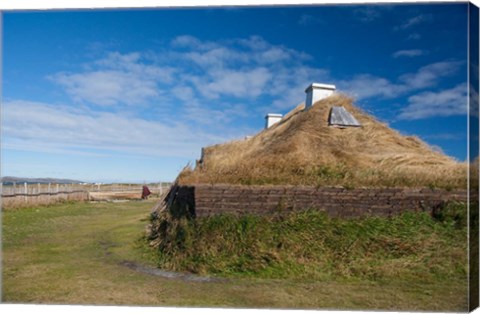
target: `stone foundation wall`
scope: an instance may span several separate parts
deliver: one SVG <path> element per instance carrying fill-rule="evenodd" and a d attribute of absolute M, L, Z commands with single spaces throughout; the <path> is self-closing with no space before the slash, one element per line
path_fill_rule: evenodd
<path fill-rule="evenodd" d="M 442 206 L 448 201 L 454 201 L 467 202 L 467 190 L 450 191 L 442 190 L 403 188 L 379 188 L 349 189 L 333 187 L 283 186 L 251 186 L 229 185 L 216 185 L 198 184 L 200 185 L 178 187 L 175 200 L 171 208 L 180 214 L 188 212 L 197 217 L 202 217 L 224 213 L 235 214 L 249 214 L 270 215 L 280 212 L 286 212 L 305 209 L 315 209 L 323 211 L 333 217 L 356 217 L 368 215 L 383 216 L 391 216 L 407 211 L 431 211 Z"/>

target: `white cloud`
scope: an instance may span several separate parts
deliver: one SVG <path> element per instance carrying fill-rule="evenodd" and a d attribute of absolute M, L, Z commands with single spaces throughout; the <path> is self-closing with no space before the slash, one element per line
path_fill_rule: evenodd
<path fill-rule="evenodd" d="M 239 97 L 240 98 L 254 98 L 265 92 L 265 86 L 272 76 L 268 69 L 261 67 L 246 71 L 222 70 L 211 71 L 208 81 L 206 81 L 199 77 L 192 78 L 193 82 L 201 94 L 208 98 L 217 98 L 223 95 Z"/>
<path fill-rule="evenodd" d="M 153 104 L 161 104 L 156 112 L 170 114 L 174 109 L 184 120 L 196 125 L 208 125 L 214 134 L 229 128 L 228 124 L 235 119 L 245 117 L 249 114 L 258 114 L 260 110 L 287 110 L 304 101 L 304 88 L 312 82 L 336 83 L 338 89 L 353 95 L 358 99 L 375 97 L 394 98 L 437 85 L 442 78 L 455 74 L 463 63 L 455 61 L 444 61 L 427 65 L 414 72 L 404 74 L 394 80 L 366 73 L 344 80 L 334 80 L 327 70 L 310 66 L 307 61 L 313 58 L 302 52 L 269 43 L 259 36 L 224 40 L 214 42 L 204 41 L 188 35 L 184 35 L 173 39 L 168 46 L 156 52 L 122 54 L 117 52 L 109 53 L 105 58 L 88 63 L 82 73 L 59 73 L 52 75 L 51 79 L 63 86 L 72 99 L 89 104 L 109 106 L 146 104 L 144 108 L 154 108 Z M 396 51 L 394 57 L 419 55 L 425 51 L 412 49 Z M 176 128 L 169 130 L 157 130 L 158 135 L 170 132 L 181 134 Z M 256 107 L 243 105 L 258 102 L 264 96 L 270 103 L 257 103 Z M 143 127 L 148 121 L 137 118 L 133 122 Z M 420 23 L 422 19 L 410 20 L 408 25 Z M 105 117 L 106 113 L 94 112 L 101 117 Z M 411 98 L 411 105 L 419 102 Z M 83 112 L 85 122 L 89 115 Z M 110 110 L 117 111 L 121 106 Z M 62 114 L 63 119 L 69 115 Z M 102 121 L 106 126 L 108 121 Z M 132 129 L 130 134 L 136 134 Z"/>
<path fill-rule="evenodd" d="M 182 119 L 188 122 L 192 122 L 210 126 L 220 126 L 228 123 L 239 117 L 245 117 L 248 115 L 246 106 L 238 104 L 223 104 L 222 107 L 216 108 L 212 108 L 208 106 L 203 106 L 193 88 L 186 86 L 178 86 L 173 88 L 172 92 L 179 100 L 183 101 L 183 107 L 178 112 Z"/>
<path fill-rule="evenodd" d="M 308 25 L 312 23 L 314 23 L 314 17 L 312 15 L 306 14 L 302 14 L 299 19 L 298 22 L 299 24 L 304 26 Z"/>
<path fill-rule="evenodd" d="M 426 52 L 422 50 L 418 49 L 413 49 L 409 50 L 401 50 L 397 51 L 391 55 L 395 58 L 402 57 L 412 57 L 424 55 Z"/>
<path fill-rule="evenodd" d="M 230 49 L 226 47 L 216 47 L 209 50 L 194 51 L 190 52 L 184 54 L 183 57 L 192 61 L 197 65 L 201 67 L 206 69 L 217 68 L 221 68 L 229 65 L 229 63 L 236 62 L 245 62 L 248 60 L 248 56 L 244 53 Z"/>
<path fill-rule="evenodd" d="M 172 40 L 171 44 L 174 46 L 179 47 L 196 48 L 200 46 L 201 42 L 196 38 L 192 36 L 188 35 L 180 35 L 182 36 L 178 36 Z"/>
<path fill-rule="evenodd" d="M 382 7 L 366 6 L 354 10 L 354 14 L 360 21 L 365 22 L 371 22 L 381 17 L 381 11 Z"/>
<path fill-rule="evenodd" d="M 380 77 L 367 74 L 356 75 L 351 79 L 338 81 L 338 88 L 350 94 L 359 99 L 375 97 L 393 98 L 423 89 L 435 86 L 443 78 L 448 77 L 456 73 L 464 63 L 457 61 L 444 61 L 427 65 L 412 73 L 407 73 L 400 76 L 396 82 Z"/>
<path fill-rule="evenodd" d="M 262 37 L 253 35 L 247 38 L 245 38 L 234 40 L 237 42 L 241 45 L 253 51 L 260 51 L 269 49 L 272 45 L 262 38 Z"/>
<path fill-rule="evenodd" d="M 433 20 L 433 16 L 430 14 L 423 14 L 411 18 L 405 21 L 405 22 L 398 26 L 393 29 L 396 30 L 405 30 L 417 25 L 425 23 L 430 22 Z"/>
<path fill-rule="evenodd" d="M 113 52 L 108 54 L 106 58 L 100 59 L 94 63 L 105 68 L 117 70 L 150 80 L 156 80 L 160 82 L 171 83 L 173 80 L 173 74 L 175 73 L 175 69 L 168 66 L 162 67 L 152 64 L 147 64 L 147 60 L 142 60 L 142 54 L 138 53 L 138 52 L 126 54 L 121 54 L 117 52 Z"/>
<path fill-rule="evenodd" d="M 90 68 L 95 67 L 95 70 L 90 69 L 84 72 L 78 73 L 59 73 L 49 76 L 49 79 L 64 87 L 66 92 L 76 101 L 81 102 L 86 102 L 98 105 L 107 106 L 121 104 L 134 105 L 138 105 L 150 99 L 157 97 L 162 93 L 157 83 L 167 83 L 172 82 L 172 77 L 174 69 L 167 67 L 162 68 L 154 65 L 148 65 L 141 62 L 139 53 L 134 53 L 123 55 L 115 52 L 109 54 L 106 58 L 99 60 L 88 66 Z"/>
<path fill-rule="evenodd" d="M 91 72 L 74 74 L 59 73 L 52 77 L 53 80 L 65 87 L 66 91 L 75 101 L 88 102 L 99 105 L 115 105 L 121 103 L 131 105 L 141 103 L 147 99 L 158 96 L 159 94 L 155 81 L 149 80 L 143 80 L 138 76 L 119 71 L 95 71 Z"/>
<path fill-rule="evenodd" d="M 304 89 L 312 82 L 334 83 L 341 90 L 351 93 L 360 99 L 375 97 L 393 98 L 434 86 L 443 78 L 455 74 L 463 63 L 452 61 L 445 61 L 427 65 L 414 72 L 405 74 L 394 80 L 365 73 L 343 80 L 335 80 L 328 70 L 311 66 L 308 61 L 314 58 L 300 51 L 271 43 L 258 36 L 212 42 L 185 35 L 176 38 L 157 51 L 126 53 L 112 52 L 85 65 L 82 71 L 57 73 L 50 76 L 76 103 L 62 106 L 45 103 L 11 99 L 3 104 L 3 148 L 33 151 L 46 151 L 65 154 L 85 154 L 93 156 L 119 152 L 144 156 L 174 156 L 190 158 L 198 156 L 201 147 L 244 136 L 256 132 L 250 126 L 252 119 L 263 120 L 264 113 L 280 110 L 287 111 L 305 100 Z M 400 113 L 401 119 L 418 119 L 432 116 L 457 114 L 462 107 L 460 98 L 465 96 L 460 87 L 441 92 L 424 92 L 408 98 L 408 109 Z M 405 55 L 417 52 L 398 52 Z"/>
<path fill-rule="evenodd" d="M 197 99 L 195 98 L 195 94 L 194 90 L 190 87 L 186 86 L 176 86 L 178 87 L 174 87 L 171 91 L 174 96 L 186 103 L 190 102 L 197 102 Z"/>
<path fill-rule="evenodd" d="M 326 70 L 305 66 L 304 62 L 313 58 L 302 52 L 287 48 L 281 45 L 274 45 L 257 36 L 251 36 L 247 38 L 233 39 L 215 42 L 202 41 L 194 37 L 188 36 L 180 36 L 172 41 L 174 47 L 178 46 L 189 47 L 188 51 L 182 52 L 177 50 L 175 59 L 187 63 L 183 65 L 190 70 L 178 75 L 178 81 L 185 85 L 190 86 L 197 100 L 204 98 L 207 102 L 218 99 L 224 96 L 238 98 L 250 102 L 257 97 L 264 96 L 273 97 L 272 107 L 281 108 L 293 105 L 284 103 L 295 98 L 295 103 L 302 101 L 304 96 L 301 91 L 310 83 L 325 77 Z M 300 81 L 302 86 L 298 90 L 292 91 L 298 87 Z M 289 97 L 292 92 L 297 97 Z"/>
<path fill-rule="evenodd" d="M 402 109 L 398 117 L 399 119 L 412 120 L 429 118 L 434 117 L 443 117 L 455 115 L 464 115 L 467 111 L 467 86 L 464 84 L 460 84 L 453 88 L 436 92 L 429 91 L 414 95 L 408 98 L 408 105 Z"/>
<path fill-rule="evenodd" d="M 81 152 L 86 149 L 105 150 L 134 154 L 160 156 L 180 156 L 187 157 L 196 156 L 202 145 L 211 144 L 224 141 L 233 134 L 210 133 L 196 129 L 185 123 L 173 121 L 168 125 L 159 121 L 150 121 L 121 113 L 113 113 L 75 109 L 67 106 L 61 106 L 29 101 L 16 100 L 4 103 L 2 131 L 4 136 L 4 147 L 9 148 L 13 147 L 34 150 L 46 149 L 62 152 L 68 151 L 75 152 Z"/>
<path fill-rule="evenodd" d="M 424 88 L 428 87 L 433 86 L 443 77 L 447 77 L 456 73 L 460 68 L 463 62 L 455 61 L 444 61 L 431 64 L 420 68 L 417 72 L 413 73 L 405 74 L 400 76 L 400 80 L 412 90 Z"/>
<path fill-rule="evenodd" d="M 414 33 L 410 34 L 407 38 L 407 40 L 417 40 L 421 38 L 421 35 L 417 33 Z"/>
<path fill-rule="evenodd" d="M 404 92 L 405 92 L 405 86 L 400 84 L 393 83 L 387 79 L 367 74 L 363 74 L 355 76 L 349 80 L 340 81 L 338 85 L 340 89 L 350 94 L 358 99 L 363 99 L 367 98 L 380 96 L 386 98 L 392 98 L 397 96 Z"/>
<path fill-rule="evenodd" d="M 171 41 L 171 43 L 172 47 L 177 48 L 184 48 L 200 50 L 209 50 L 214 49 L 219 46 L 214 42 L 210 42 L 202 41 L 193 36 L 187 35 L 182 35 L 175 38 Z"/>
<path fill-rule="evenodd" d="M 87 104 L 106 106 L 150 104 L 160 98 L 170 100 L 175 97 L 183 102 L 185 97 L 179 94 L 177 87 L 188 87 L 187 92 L 194 95 L 187 98 L 207 102 L 224 96 L 248 100 L 267 95 L 273 98 L 273 103 L 277 105 L 284 100 L 287 90 L 298 86 L 301 81 L 303 86 L 319 79 L 317 75 L 326 71 L 305 66 L 304 62 L 313 58 L 307 54 L 279 45 L 274 45 L 257 36 L 224 40 L 214 42 L 204 41 L 189 35 L 183 35 L 173 39 L 167 47 L 157 52 L 140 53 L 136 52 L 125 54 L 114 52 L 110 53 L 104 58 L 85 65 L 85 71 L 74 73 L 58 73 L 51 75 L 50 79 L 60 85 L 73 100 Z M 229 103 L 224 100 L 225 110 L 229 109 Z M 303 95 L 299 93 L 301 99 Z"/>
<path fill-rule="evenodd" d="M 322 24 L 326 24 L 326 23 L 321 17 L 317 15 L 315 16 L 308 14 L 303 14 L 299 17 L 298 22 L 298 24 L 304 26 L 308 26 Z"/>
<path fill-rule="evenodd" d="M 293 57 L 291 53 L 288 51 L 279 47 L 272 47 L 256 55 L 255 57 L 256 61 L 261 64 L 263 63 L 270 64 L 274 64 L 276 63 L 290 60 Z"/>
<path fill-rule="evenodd" d="M 303 61 L 312 58 L 309 55 L 280 45 L 272 45 L 259 36 L 251 36 L 248 38 L 238 39 L 234 39 L 216 42 L 201 41 L 191 36 L 180 36 L 173 40 L 174 46 L 178 46 L 178 42 L 188 42 L 190 50 L 186 52 L 177 52 L 177 58 L 191 61 L 196 65 L 207 70 L 221 68 L 230 68 L 242 66 L 250 67 L 272 65 L 283 65 L 282 63 L 293 61 Z"/>

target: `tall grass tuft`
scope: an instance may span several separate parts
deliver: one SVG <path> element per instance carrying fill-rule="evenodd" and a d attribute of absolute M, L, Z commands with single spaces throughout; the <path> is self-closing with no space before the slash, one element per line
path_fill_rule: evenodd
<path fill-rule="evenodd" d="M 188 271 L 194 273 L 236 277 L 285 278 L 303 280 L 328 280 L 332 279 L 385 281 L 390 280 L 409 280 L 431 282 L 437 280 L 466 279 L 467 269 L 467 243 L 466 208 L 465 204 L 451 203 L 433 217 L 426 213 L 415 213 L 409 212 L 391 218 L 371 217 L 350 220 L 330 218 L 321 212 L 310 210 L 268 217 L 248 215 L 243 216 L 223 215 L 193 219 L 173 219 L 165 214 L 158 225 L 160 230 L 153 241 L 157 250 L 159 267 L 177 271 Z"/>

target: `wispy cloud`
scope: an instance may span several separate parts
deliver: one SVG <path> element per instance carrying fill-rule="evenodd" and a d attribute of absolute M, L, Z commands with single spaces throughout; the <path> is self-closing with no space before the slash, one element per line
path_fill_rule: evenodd
<path fill-rule="evenodd" d="M 395 27 L 394 30 L 404 30 L 412 28 L 412 27 L 423 23 L 427 23 L 433 21 L 433 15 L 429 14 L 423 14 L 411 18 L 403 22 L 402 24 Z"/>
<path fill-rule="evenodd" d="M 84 70 L 76 73 L 62 72 L 51 75 L 50 79 L 63 88 L 73 101 L 83 103 L 87 106 L 54 106 L 50 104 L 16 100 L 8 102 L 4 107 L 5 120 L 4 131 L 8 145 L 36 147 L 43 143 L 51 149 L 81 150 L 85 148 L 100 150 L 108 150 L 159 156 L 196 156 L 201 146 L 220 142 L 254 132 L 248 125 L 246 117 L 257 115 L 261 116 L 268 110 L 288 110 L 305 99 L 303 91 L 308 84 L 315 81 L 336 83 L 339 89 L 362 99 L 374 97 L 393 98 L 435 86 L 443 78 L 455 73 L 463 63 L 455 61 L 446 61 L 429 64 L 411 73 L 406 73 L 393 80 L 366 73 L 357 75 L 347 80 L 335 80 L 326 69 L 310 66 L 311 55 L 280 45 L 274 45 L 257 36 L 212 42 L 185 35 L 175 38 L 165 47 L 156 52 L 110 53 L 85 65 Z M 401 119 L 422 118 L 432 113 L 428 110 L 419 111 L 421 99 L 410 96 L 409 104 L 417 114 L 401 113 Z M 147 118 L 134 112 L 143 106 L 145 110 L 158 113 Z M 397 56 L 412 56 L 421 52 L 415 50 L 397 51 Z M 448 107 L 442 104 L 440 114 L 449 114 Z M 180 117 L 174 121 L 164 118 L 172 114 Z M 429 92 L 422 92 L 428 99 L 435 97 Z M 446 99 L 448 94 L 441 94 L 437 99 Z M 230 122 L 237 120 L 235 128 L 231 128 Z M 15 128 L 23 124 L 29 127 Z M 156 144 L 152 146 L 152 135 Z M 262 99 L 269 99 L 265 104 Z"/>
<path fill-rule="evenodd" d="M 413 73 L 408 73 L 400 76 L 400 80 L 408 87 L 412 90 L 420 89 L 430 87 L 436 85 L 442 78 L 450 76 L 458 72 L 460 68 L 464 63 L 460 61 L 443 61 L 434 63 L 421 67 L 417 72 Z"/>
<path fill-rule="evenodd" d="M 467 111 L 467 88 L 466 84 L 460 84 L 453 88 L 436 92 L 429 91 L 414 95 L 408 98 L 408 105 L 402 109 L 398 117 L 399 119 L 412 120 L 422 119 L 434 117 L 444 117 L 456 115 L 464 115 Z"/>
<path fill-rule="evenodd" d="M 193 128 L 186 123 L 172 121 L 169 125 L 158 121 L 151 121 L 119 112 L 113 113 L 89 110 L 29 101 L 16 100 L 4 102 L 3 109 L 4 121 L 2 129 L 5 140 L 3 144 L 7 147 L 26 148 L 31 150 L 48 148 L 49 150 L 63 152 L 67 151 L 76 152 L 81 152 L 88 148 L 103 151 L 113 151 L 134 154 L 158 156 L 196 156 L 202 145 L 210 144 L 227 140 L 226 134 L 216 133 L 211 133 Z"/>
<path fill-rule="evenodd" d="M 188 70 L 180 74 L 177 81 L 190 88 L 191 93 L 198 99 L 213 100 L 228 97 L 236 98 L 236 102 L 244 100 L 250 102 L 256 98 L 265 96 L 272 97 L 271 109 L 286 108 L 292 104 L 287 92 L 301 84 L 302 91 L 308 83 L 322 78 L 327 71 L 306 66 L 304 62 L 309 61 L 312 57 L 302 52 L 287 48 L 281 45 L 273 45 L 258 36 L 252 36 L 248 38 L 232 39 L 213 43 L 188 36 L 179 36 L 172 41 L 174 46 L 190 47 L 188 52 L 176 52 L 177 58 L 183 62 L 189 62 Z M 294 104 L 303 100 L 303 94 L 297 90 Z"/>
<path fill-rule="evenodd" d="M 312 15 L 306 14 L 302 14 L 299 19 L 298 22 L 298 24 L 303 25 L 305 26 L 310 24 L 314 22 L 314 17 Z"/>
<path fill-rule="evenodd" d="M 340 89 L 352 95 L 358 99 L 363 99 L 367 98 L 376 97 L 392 98 L 397 96 L 406 91 L 406 86 L 402 84 L 396 84 L 385 78 L 379 77 L 373 75 L 367 74 L 361 74 L 353 77 L 352 79 L 340 81 L 338 85 Z"/>
<path fill-rule="evenodd" d="M 393 53 L 392 55 L 394 58 L 405 57 L 411 57 L 420 56 L 426 54 L 426 51 L 418 49 L 411 49 L 409 50 L 400 50 Z"/>
<path fill-rule="evenodd" d="M 457 61 L 443 61 L 430 64 L 422 67 L 417 72 L 403 74 L 395 81 L 369 74 L 363 74 L 357 75 L 348 80 L 342 80 L 338 82 L 339 88 L 346 92 L 351 94 L 357 98 L 362 99 L 374 97 L 393 98 L 437 85 L 439 81 L 456 73 L 464 63 Z"/>
<path fill-rule="evenodd" d="M 267 97 L 273 100 L 265 105 L 271 108 L 290 108 L 293 97 L 297 103 L 303 100 L 303 90 L 307 84 L 326 71 L 305 66 L 303 63 L 311 58 L 307 54 L 279 45 L 273 45 L 258 36 L 214 42 L 203 41 L 191 36 L 181 36 L 172 40 L 169 46 L 157 52 L 109 53 L 102 58 L 84 64 L 83 71 L 55 73 L 49 76 L 49 80 L 62 87 L 72 100 L 71 104 L 59 105 L 21 100 L 9 100 L 4 106 L 5 123 L 3 129 L 5 147 L 30 150 L 45 150 L 68 153 L 95 150 L 94 154 L 112 151 L 141 155 L 197 157 L 200 147 L 244 136 L 255 131 L 248 125 L 236 120 L 258 114 L 259 107 L 244 105 L 255 103 L 257 97 Z M 233 129 L 230 124 L 234 119 L 238 122 Z M 299 89 L 293 94 L 288 92 L 294 87 Z M 179 119 L 165 118 L 173 114 Z"/>
<path fill-rule="evenodd" d="M 310 60 L 312 57 L 300 51 L 294 50 L 281 45 L 273 45 L 257 35 L 246 38 L 230 39 L 215 42 L 205 41 L 189 35 L 182 35 L 173 39 L 168 47 L 155 53 L 135 53 L 122 54 L 115 52 L 110 53 L 104 58 L 85 65 L 86 70 L 78 73 L 62 72 L 49 76 L 50 80 L 63 87 L 65 91 L 74 101 L 103 106 L 126 105 L 139 105 L 152 102 L 162 97 L 172 98 L 179 95 L 169 92 L 175 87 L 188 87 L 193 98 L 210 100 L 222 97 L 231 97 L 250 100 L 263 94 L 278 98 L 273 92 L 281 81 L 280 86 L 284 88 L 296 85 L 298 78 L 285 74 L 291 69 L 305 69 L 303 62 Z M 314 80 L 314 77 L 305 77 L 306 73 L 317 74 L 319 69 L 310 69 L 303 72 L 301 76 L 304 80 Z M 284 96 L 278 94 L 279 99 Z"/>
<path fill-rule="evenodd" d="M 230 69 L 226 70 L 225 69 L 213 71 L 209 73 L 209 80 L 206 81 L 199 77 L 193 77 L 191 80 L 202 95 L 208 98 L 218 98 L 223 95 L 233 96 L 239 98 L 254 98 L 265 92 L 265 86 L 272 77 L 272 75 L 267 68 L 260 67 L 255 69 L 239 71 Z"/>
<path fill-rule="evenodd" d="M 157 83 L 167 83 L 172 82 L 173 69 L 169 67 L 160 67 L 153 65 L 147 65 L 141 62 L 139 53 L 134 53 L 123 55 L 115 52 L 110 54 L 105 58 L 97 61 L 88 66 L 93 69 L 78 73 L 57 73 L 48 77 L 51 80 L 65 88 L 65 90 L 75 101 L 91 103 L 97 105 L 108 106 L 120 104 L 137 105 L 142 103 L 150 99 L 158 97 L 161 93 Z"/>
<path fill-rule="evenodd" d="M 371 22 L 378 19 L 380 16 L 381 18 L 381 13 L 382 7 L 366 6 L 362 7 L 354 10 L 353 12 L 355 17 L 361 21 L 364 22 Z"/>
<path fill-rule="evenodd" d="M 325 21 L 318 16 L 314 16 L 309 14 L 303 14 L 299 17 L 298 22 L 298 24 L 304 26 L 308 26 L 318 24 L 325 24 Z"/>
<path fill-rule="evenodd" d="M 180 35 L 176 37 L 171 41 L 171 47 L 174 48 L 192 49 L 197 50 L 211 50 L 219 47 L 218 43 L 213 42 L 203 41 L 193 36 L 189 35 Z"/>
<path fill-rule="evenodd" d="M 407 40 L 419 40 L 421 37 L 422 36 L 418 33 L 414 33 L 410 34 L 407 38 Z"/>

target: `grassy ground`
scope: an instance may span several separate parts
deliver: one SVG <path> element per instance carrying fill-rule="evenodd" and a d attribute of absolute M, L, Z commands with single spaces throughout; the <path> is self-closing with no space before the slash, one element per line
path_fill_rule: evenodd
<path fill-rule="evenodd" d="M 36 208 L 22 209 L 3 212 L 2 239 L 2 302 L 11 303 L 76 304 L 156 305 L 169 306 L 279 308 L 354 309 L 452 311 L 466 311 L 467 286 L 464 280 L 424 281 L 420 280 L 379 282 L 367 280 L 310 280 L 306 281 L 278 279 L 232 278 L 224 282 L 190 282 L 177 279 L 169 279 L 137 272 L 122 265 L 122 261 L 131 261 L 153 266 L 152 254 L 142 249 L 139 243 L 154 201 L 120 203 L 75 203 Z"/>

